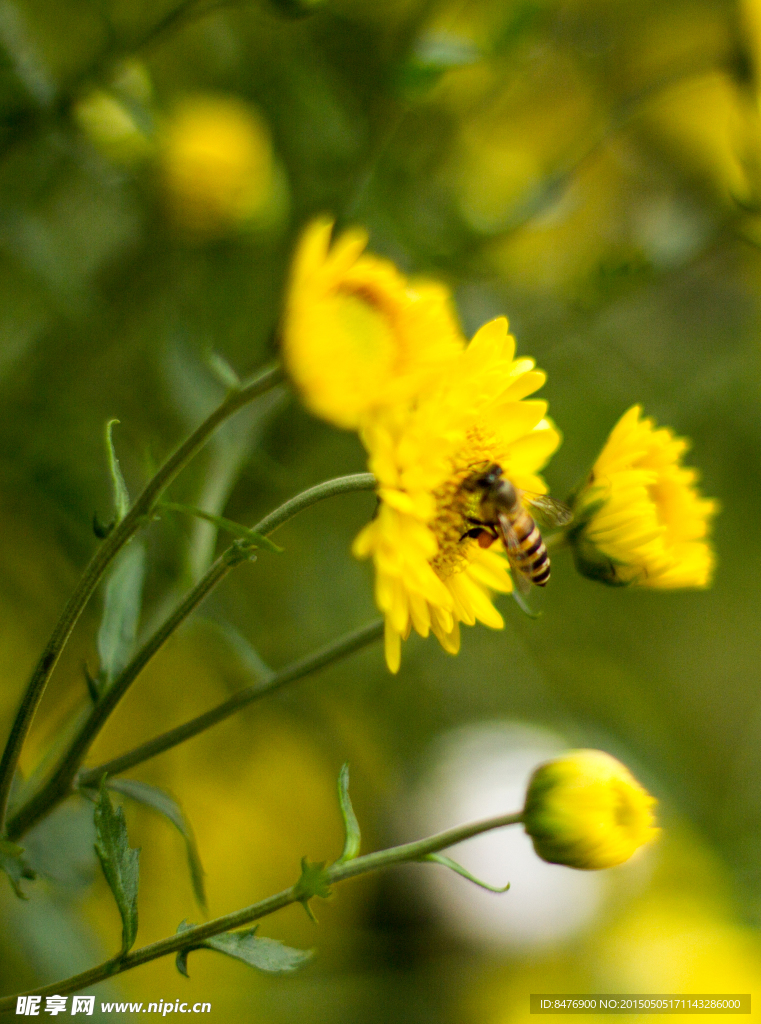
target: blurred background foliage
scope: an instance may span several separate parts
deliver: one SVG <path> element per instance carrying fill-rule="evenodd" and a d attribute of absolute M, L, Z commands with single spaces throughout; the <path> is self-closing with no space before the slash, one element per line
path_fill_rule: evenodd
<path fill-rule="evenodd" d="M 224 394 L 208 360 L 215 351 L 243 374 L 270 360 L 293 239 L 315 213 L 368 226 L 373 250 L 452 286 L 466 333 L 507 312 L 519 347 L 550 373 L 544 393 L 565 439 L 546 476 L 561 499 L 588 469 L 614 422 L 634 402 L 691 440 L 707 494 L 719 497 L 717 582 L 707 594 L 609 590 L 578 577 L 562 552 L 536 622 L 505 600 L 506 630 L 466 629 L 458 658 L 412 638 L 399 677 L 388 675 L 377 646 L 285 690 L 131 774 L 170 789 L 192 820 L 207 876 L 210 914 L 226 913 L 293 882 L 300 857 L 335 858 L 342 844 L 333 781 L 347 759 L 366 848 L 423 833 L 433 805 L 438 828 L 479 814 L 487 791 L 517 803 L 529 760 L 493 767 L 493 729 L 537 756 L 565 745 L 599 746 L 622 758 L 661 800 L 664 841 L 645 858 L 574 894 L 571 870 L 538 885 L 523 917 L 543 919 L 549 894 L 567 890 L 562 912 L 536 932 L 457 910 L 476 892 L 458 878 L 447 888 L 419 885 L 424 870 L 350 883 L 320 909 L 318 929 L 296 907 L 266 921 L 261 932 L 320 950 L 313 963 L 293 979 L 266 978 L 211 953 L 193 953 L 187 982 L 167 958 L 98 987 L 102 998 L 211 1000 L 214 1018 L 268 1023 L 495 1022 L 527 1019 L 529 991 L 759 992 L 761 704 L 758 697 L 759 345 L 761 266 L 761 3 L 717 0 L 392 0 L 251 0 L 237 3 L 128 0 L 0 0 L 0 648 L 3 721 L 8 724 L 28 674 L 94 543 L 93 514 L 107 521 L 110 500 L 102 426 L 117 416 L 116 445 L 131 492 Z M 349 542 L 373 511 L 373 497 L 355 493 L 311 509 L 278 534 L 286 553 L 238 569 L 139 679 L 96 746 L 94 764 L 213 705 L 250 680 L 259 657 L 278 667 L 373 617 L 370 568 L 350 560 Z M 119 920 L 92 853 L 91 809 L 72 800 L 26 840 L 41 877 L 23 904 L 0 884 L 4 920 L 0 980 L 6 992 L 59 978 L 116 952 Z M 285 388 L 234 419 L 173 487 L 172 497 L 250 524 L 293 493 L 327 477 L 365 468 L 358 439 L 311 419 Z M 173 933 L 180 919 L 198 920 L 180 837 L 150 811 L 125 804 L 132 843 L 143 846 L 139 944 Z M 217 542 L 212 528 L 167 513 L 146 532 L 150 560 L 142 627 L 146 631 L 208 563 Z M 82 663 L 94 666 L 99 600 L 93 601 L 53 679 L 22 767 L 29 772 L 86 700 Z M 513 891 L 490 904 L 508 907 L 530 869 L 524 855 L 491 858 L 492 882 L 513 881 Z"/>

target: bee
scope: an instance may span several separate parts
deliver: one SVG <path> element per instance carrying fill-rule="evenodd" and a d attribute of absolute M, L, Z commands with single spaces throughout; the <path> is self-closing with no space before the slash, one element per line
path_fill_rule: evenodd
<path fill-rule="evenodd" d="M 476 539 L 482 548 L 487 548 L 497 539 L 501 539 L 516 582 L 520 590 L 527 592 L 531 583 L 538 586 L 545 586 L 550 576 L 550 559 L 539 529 L 525 505 L 532 509 L 543 524 L 550 527 L 561 526 L 571 521 L 572 513 L 568 507 L 546 495 L 536 495 L 521 491 L 504 477 L 502 467 L 492 462 L 463 481 L 462 490 L 479 495 L 478 518 L 467 516 L 466 520 L 473 525 L 462 536 Z"/>

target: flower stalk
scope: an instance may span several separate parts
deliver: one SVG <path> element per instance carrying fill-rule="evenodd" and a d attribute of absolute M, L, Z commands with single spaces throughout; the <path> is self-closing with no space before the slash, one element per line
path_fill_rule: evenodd
<path fill-rule="evenodd" d="M 89 599 L 97 587 L 110 563 L 152 513 L 160 496 L 221 425 L 236 412 L 282 380 L 282 369 L 276 365 L 266 369 L 246 385 L 231 393 L 203 423 L 186 439 L 157 472 L 126 514 L 97 549 L 77 586 L 69 599 L 35 668 L 21 701 L 0 761 L 0 835 L 4 832 L 10 790 L 23 745 L 47 684 L 60 655 Z"/>
<path fill-rule="evenodd" d="M 234 567 L 249 559 L 253 550 L 251 546 L 237 540 L 224 551 L 166 620 L 145 643 L 96 704 L 74 738 L 62 761 L 48 781 L 8 822 L 8 836 L 20 837 L 72 791 L 73 782 L 87 752 L 115 708 L 142 670 L 178 628 Z M 247 688 L 218 707 L 117 759 L 121 771 L 180 743 L 222 720 L 262 695 L 357 649 L 380 635 L 380 627 L 374 623 L 279 672 L 265 683 Z M 372 490 L 377 482 L 371 474 L 365 473 L 336 478 L 317 485 L 290 499 L 263 519 L 253 530 L 265 537 L 301 511 L 328 497 L 359 490 Z M 99 779 L 104 773 L 114 774 L 111 763 L 96 770 Z"/>
<path fill-rule="evenodd" d="M 64 980 L 32 990 L 23 995 L 66 995 L 161 957 L 196 947 L 205 940 L 251 923 L 287 906 L 305 900 L 303 889 L 297 884 L 252 905 L 150 944 Z M 406 863 L 421 861 L 430 855 L 480 834 L 522 822 L 522 812 L 500 816 L 457 827 L 424 839 L 368 854 L 346 862 L 338 861 L 322 872 L 322 881 L 329 886 L 360 875 Z M 17 994 L 0 998 L 0 1013 L 13 1010 L 16 1004 Z"/>

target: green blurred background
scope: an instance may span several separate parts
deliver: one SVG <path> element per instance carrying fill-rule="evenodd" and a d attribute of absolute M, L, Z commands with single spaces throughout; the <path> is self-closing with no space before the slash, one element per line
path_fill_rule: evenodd
<path fill-rule="evenodd" d="M 528 1019 L 528 992 L 752 992 L 761 997 L 761 781 L 758 632 L 761 216 L 761 4 L 700 0 L 479 0 L 454 2 L 327 0 L 310 11 L 279 3 L 185 4 L 139 0 L 0 0 L 0 644 L 3 730 L 48 633 L 94 546 L 93 513 L 107 521 L 111 502 L 102 430 L 109 417 L 131 494 L 224 393 L 208 364 L 214 351 L 245 375 L 270 359 L 291 250 L 302 226 L 318 212 L 369 227 L 372 250 L 452 286 L 465 333 L 506 312 L 519 347 L 549 373 L 544 393 L 565 440 L 545 475 L 561 499 L 590 466 L 614 422 L 633 403 L 691 440 L 706 494 L 719 498 L 716 584 L 704 594 L 609 590 L 579 577 L 561 552 L 537 621 L 503 598 L 504 632 L 467 628 L 456 659 L 416 637 L 406 644 L 399 676 L 388 675 L 378 645 L 289 688 L 131 774 L 174 792 L 194 825 L 207 877 L 211 915 L 232 911 L 294 881 L 300 857 L 335 858 L 342 843 L 333 785 L 346 760 L 366 850 L 479 814 L 481 796 L 500 790 L 494 735 L 517 747 L 598 746 L 622 758 L 661 801 L 663 840 L 636 864 L 610 872 L 569 896 L 551 928 L 531 938 L 461 907 L 478 896 L 464 881 L 428 884 L 435 867 L 348 883 L 319 910 L 317 928 L 295 907 L 265 922 L 261 932 L 319 950 L 312 964 L 293 978 L 268 978 L 210 952 L 192 954 L 188 982 L 166 958 L 95 989 L 98 998 L 211 1000 L 213 1019 L 281 1024 L 481 1024 Z M 350 559 L 349 542 L 374 510 L 373 496 L 354 493 L 307 511 L 277 535 L 286 552 L 239 568 L 150 666 L 121 705 L 92 755 L 95 764 L 211 706 L 251 680 L 251 653 L 230 642 L 230 628 L 277 667 L 374 618 L 371 569 Z M 3 882 L 0 984 L 6 993 L 58 979 L 116 952 L 119 919 L 92 852 L 91 809 L 70 801 L 26 842 L 41 877 L 22 904 Z M 234 419 L 173 487 L 172 496 L 249 524 L 296 492 L 327 477 L 364 470 L 358 438 L 311 419 L 285 388 Z M 149 811 L 125 804 L 131 842 L 142 847 L 139 945 L 172 933 L 181 919 L 198 920 L 179 835 Z M 146 631 L 209 562 L 216 539 L 208 529 L 167 514 L 147 531 Z M 29 771 L 87 697 L 81 665 L 94 666 L 100 595 L 83 618 L 51 684 L 22 766 Z M 212 174 L 194 155 L 193 133 L 221 124 Z M 490 881 L 521 887 L 526 853 L 492 864 Z M 540 918 L 552 887 L 539 880 L 534 901 Z M 555 867 L 552 885 L 574 887 L 571 870 Z"/>

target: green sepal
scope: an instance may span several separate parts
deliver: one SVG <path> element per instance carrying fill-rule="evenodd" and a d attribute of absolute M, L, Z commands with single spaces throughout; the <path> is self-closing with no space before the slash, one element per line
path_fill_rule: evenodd
<path fill-rule="evenodd" d="M 105 430 L 105 437 L 110 475 L 112 480 L 115 516 L 115 523 L 121 521 L 129 509 L 130 502 L 126 486 L 115 451 L 112 439 L 112 429 L 114 425 L 119 423 L 119 420 L 114 418 L 107 422 Z"/>
<path fill-rule="evenodd" d="M 275 553 L 281 553 L 285 550 L 280 547 L 263 535 L 236 522 L 204 511 L 198 508 L 178 503 L 163 502 L 159 505 L 159 509 L 189 514 L 208 522 L 229 533 L 250 545 Z"/>
<path fill-rule="evenodd" d="M 437 853 L 433 853 L 425 856 L 420 860 L 436 863 L 448 868 L 469 881 L 484 889 L 494 893 L 504 893 L 511 887 L 509 882 L 503 887 L 495 887 L 475 877 L 462 866 L 447 856 Z"/>
<path fill-rule="evenodd" d="M 263 972 L 277 974 L 288 973 L 300 968 L 312 958 L 314 951 L 294 949 L 277 940 L 256 936 L 257 926 L 241 931 L 229 932 L 212 937 L 178 952 L 175 963 L 178 971 L 188 978 L 187 959 L 190 952 L 204 948 L 219 952 L 241 961 Z M 183 921 L 176 930 L 179 934 L 194 926 Z"/>
<path fill-rule="evenodd" d="M 0 868 L 7 876 L 16 896 L 22 899 L 29 899 L 21 888 L 20 883 L 22 879 L 34 880 L 36 874 L 27 863 L 23 855 L 24 849 L 8 840 L 0 838 Z"/>
<path fill-rule="evenodd" d="M 324 862 L 310 864 L 305 856 L 301 861 L 302 874 L 294 887 L 294 899 L 301 904 L 311 920 L 316 923 L 317 919 L 309 903 L 310 898 L 319 897 L 327 900 L 332 894 L 329 884 Z"/>
<path fill-rule="evenodd" d="M 95 850 L 110 888 L 115 898 L 122 921 L 122 943 L 120 955 L 126 954 L 135 942 L 138 926 L 137 898 L 139 882 L 139 849 L 130 848 L 122 807 L 113 808 L 106 787 L 106 776 L 101 781 L 98 800 L 93 814 L 96 832 Z"/>
<path fill-rule="evenodd" d="M 106 783 L 108 788 L 158 812 L 168 819 L 180 833 L 185 843 L 186 853 L 194 894 L 201 909 L 206 910 L 206 898 L 204 882 L 205 873 L 199 855 L 193 830 L 181 807 L 171 795 L 158 787 L 137 780 L 120 778 L 107 778 Z"/>
<path fill-rule="evenodd" d="M 336 863 L 341 864 L 356 858 L 360 851 L 361 835 L 359 825 L 349 795 L 349 771 L 348 762 L 342 766 L 338 779 L 338 792 L 339 804 L 345 831 L 345 841 L 342 853 Z"/>

